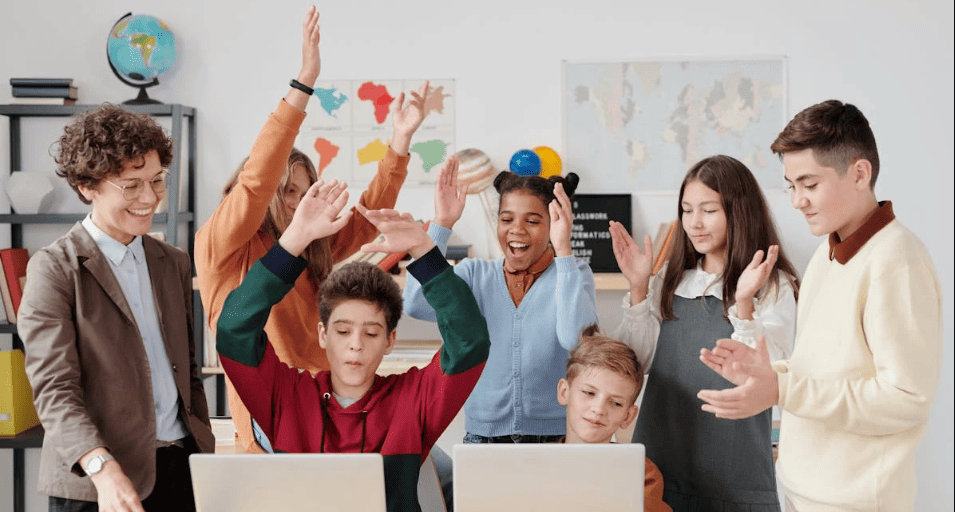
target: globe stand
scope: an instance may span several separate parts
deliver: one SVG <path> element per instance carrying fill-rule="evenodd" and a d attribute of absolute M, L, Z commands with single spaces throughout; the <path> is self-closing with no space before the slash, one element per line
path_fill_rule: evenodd
<path fill-rule="evenodd" d="M 151 98 L 147 96 L 146 88 L 153 85 L 158 84 L 157 80 L 155 84 L 143 85 L 139 86 L 140 90 L 138 95 L 136 98 L 124 101 L 122 104 L 127 105 L 135 105 L 158 104 L 162 104 L 162 102 Z"/>

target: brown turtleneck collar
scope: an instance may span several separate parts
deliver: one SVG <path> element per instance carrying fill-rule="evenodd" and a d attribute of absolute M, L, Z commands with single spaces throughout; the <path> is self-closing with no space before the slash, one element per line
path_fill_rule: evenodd
<path fill-rule="evenodd" d="M 829 260 L 835 259 L 839 263 L 844 265 L 878 232 L 895 218 L 891 201 L 879 202 L 879 206 L 870 216 L 861 227 L 844 240 L 841 240 L 836 232 L 829 233 Z"/>
<path fill-rule="evenodd" d="M 516 307 L 519 306 L 523 298 L 532 285 L 551 264 L 555 257 L 554 252 L 552 247 L 548 247 L 538 260 L 525 270 L 521 271 L 510 270 L 505 257 L 503 265 L 505 281 L 510 295 Z"/>

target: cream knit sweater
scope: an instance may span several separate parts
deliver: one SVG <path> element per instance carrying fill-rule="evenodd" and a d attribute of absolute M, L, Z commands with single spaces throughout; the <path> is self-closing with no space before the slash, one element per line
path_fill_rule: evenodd
<path fill-rule="evenodd" d="M 915 450 L 926 428 L 940 373 L 942 351 L 941 294 L 933 264 L 922 241 L 895 219 L 874 235 L 845 265 L 829 259 L 829 244 L 824 242 L 811 259 L 799 294 L 796 341 L 791 359 L 775 363 L 779 386 L 779 405 L 783 408 L 778 467 L 780 480 L 799 511 L 861 510 L 878 511 L 913 510 L 916 495 Z"/>

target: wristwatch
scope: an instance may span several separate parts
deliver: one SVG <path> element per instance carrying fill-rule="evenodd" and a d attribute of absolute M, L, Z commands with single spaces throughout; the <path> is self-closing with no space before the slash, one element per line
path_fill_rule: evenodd
<path fill-rule="evenodd" d="M 101 454 L 91 458 L 84 469 L 88 476 L 92 476 L 100 472 L 106 462 L 114 460 L 116 459 L 110 454 Z"/>

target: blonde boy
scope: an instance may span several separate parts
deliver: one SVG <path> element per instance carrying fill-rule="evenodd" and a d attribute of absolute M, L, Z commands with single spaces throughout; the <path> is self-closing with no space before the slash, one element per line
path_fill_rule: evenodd
<path fill-rule="evenodd" d="M 644 378 L 643 369 L 632 350 L 621 342 L 599 334 L 596 325 L 586 328 L 578 345 L 570 352 L 567 364 L 566 377 L 558 382 L 558 402 L 566 408 L 566 443 L 609 443 L 617 429 L 628 427 L 636 418 L 638 410 L 635 401 L 641 390 Z M 663 502 L 663 476 L 657 467 L 647 458 L 645 462 L 645 512 L 671 511 L 670 507 Z"/>

